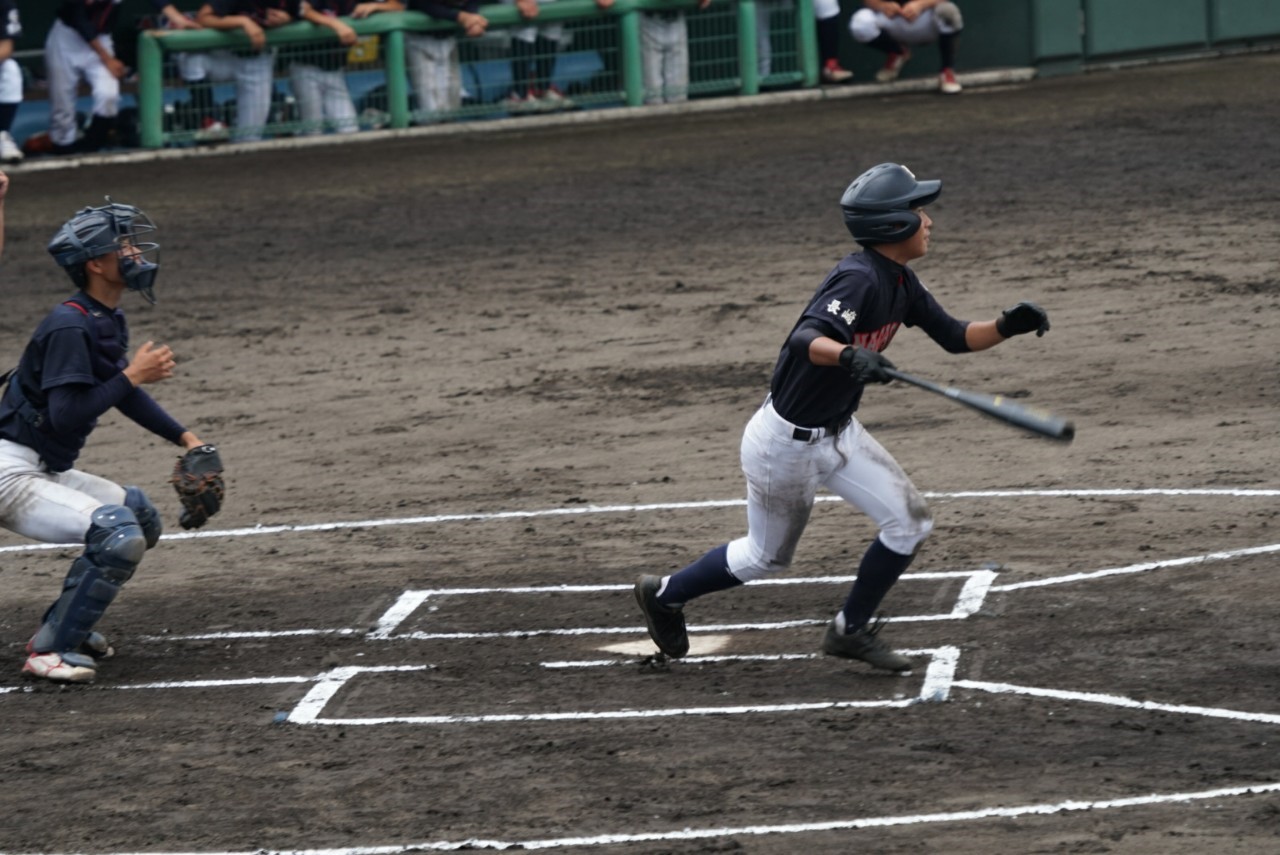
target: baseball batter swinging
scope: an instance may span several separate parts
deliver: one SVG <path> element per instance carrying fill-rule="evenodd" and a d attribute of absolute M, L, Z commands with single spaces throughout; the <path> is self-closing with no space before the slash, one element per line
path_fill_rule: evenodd
<path fill-rule="evenodd" d="M 823 652 L 896 672 L 909 672 L 913 663 L 878 637 L 880 623 L 870 623 L 886 594 L 909 565 L 934 524 L 926 502 L 899 465 L 854 417 L 866 384 L 891 382 L 884 369 L 895 367 L 882 353 L 902 325 L 918 327 L 949 353 L 985 350 L 1013 336 L 1049 330 L 1048 314 L 1033 302 L 1020 302 L 992 321 L 969 322 L 955 319 L 943 309 L 907 264 L 927 254 L 932 221 L 924 208 L 940 196 L 940 180 L 920 181 L 903 165 L 884 162 L 855 179 L 840 199 L 845 223 L 861 250 L 848 255 L 827 275 L 780 349 L 768 398 L 747 424 L 741 444 L 742 467 L 747 479 L 747 536 L 717 547 L 672 576 L 641 575 L 633 589 L 653 640 L 666 656 L 682 658 L 689 650 L 683 607 L 689 600 L 786 570 L 791 563 L 820 485 L 868 515 L 880 530 L 860 561 L 856 580 L 843 607 L 828 624 L 822 643 Z"/>
<path fill-rule="evenodd" d="M 172 478 L 184 505 L 183 527 L 198 526 L 219 509 L 222 497 L 221 465 L 216 449 L 177 422 L 141 387 L 173 377 L 176 359 L 169 346 L 145 342 L 128 359 L 129 330 L 119 305 L 125 292 L 134 290 L 153 303 L 159 245 L 149 241 L 155 226 L 139 208 L 107 200 L 106 206 L 82 209 L 60 228 L 47 248 L 57 264 L 69 274 L 79 291 L 54 308 L 34 332 L 0 399 L 0 526 L 44 543 L 83 543 L 83 553 L 73 561 L 60 593 L 27 646 L 28 658 L 21 671 L 27 677 L 74 683 L 92 682 L 99 660 L 114 652 L 94 626 L 134 572 L 145 552 L 158 543 L 162 528 L 160 515 L 142 490 L 74 469 L 74 464 L 100 416 L 113 407 L 144 428 L 185 449 Z"/>

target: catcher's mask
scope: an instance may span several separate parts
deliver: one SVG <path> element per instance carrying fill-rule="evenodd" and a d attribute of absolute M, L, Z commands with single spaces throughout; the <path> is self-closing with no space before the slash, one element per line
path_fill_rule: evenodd
<path fill-rule="evenodd" d="M 869 169 L 852 182 L 843 195 L 840 202 L 845 223 L 856 242 L 864 246 L 876 244 L 901 242 L 913 236 L 921 227 L 921 219 L 914 209 L 930 204 L 940 196 L 941 180 L 918 181 L 912 172 L 904 166 L 892 163 L 883 163 Z"/>
<path fill-rule="evenodd" d="M 65 269 L 78 288 L 88 285 L 84 265 L 88 261 L 113 252 L 118 254 L 120 269 L 128 289 L 141 293 L 148 302 L 155 304 L 154 284 L 159 267 L 159 243 L 141 238 L 152 236 L 157 227 L 146 214 L 134 206 L 115 202 L 106 196 L 107 206 L 83 208 L 63 225 L 48 245 L 48 250 L 57 264 Z"/>

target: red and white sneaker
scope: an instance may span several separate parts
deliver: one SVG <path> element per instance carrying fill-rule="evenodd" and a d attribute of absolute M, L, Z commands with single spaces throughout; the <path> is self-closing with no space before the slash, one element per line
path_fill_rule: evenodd
<path fill-rule="evenodd" d="M 948 94 L 956 94 L 962 91 L 962 87 L 952 69 L 947 68 L 942 70 L 939 76 L 939 88 L 941 93 Z"/>
<path fill-rule="evenodd" d="M 876 74 L 876 81 L 883 83 L 892 82 L 898 78 L 903 67 L 910 58 L 911 54 L 909 50 L 904 49 L 902 52 L 889 54 L 885 64 Z"/>
<path fill-rule="evenodd" d="M 538 111 L 540 107 L 540 101 L 538 95 L 532 92 L 522 95 L 514 91 L 503 101 L 509 113 L 516 114 L 530 113 Z"/>
<path fill-rule="evenodd" d="M 78 664 L 82 659 L 74 654 L 67 654 L 68 659 L 56 652 L 31 654 L 21 669 L 22 675 L 30 679 L 42 679 L 55 682 L 76 683 L 92 683 L 96 676 L 96 669 L 83 664 Z M 83 661 L 92 662 L 89 658 L 83 657 Z"/>
<path fill-rule="evenodd" d="M 552 85 L 541 95 L 539 108 L 546 111 L 554 111 L 574 109 L 576 106 L 575 102 L 567 96 L 557 87 Z"/>
<path fill-rule="evenodd" d="M 211 117 L 207 117 L 202 121 L 201 128 L 194 136 L 195 141 L 199 143 L 210 143 L 226 141 L 230 138 L 230 132 L 224 123 Z"/>
<path fill-rule="evenodd" d="M 846 82 L 852 79 L 853 73 L 842 67 L 837 59 L 831 58 L 825 62 L 820 72 L 821 82 L 828 84 L 838 84 Z"/>

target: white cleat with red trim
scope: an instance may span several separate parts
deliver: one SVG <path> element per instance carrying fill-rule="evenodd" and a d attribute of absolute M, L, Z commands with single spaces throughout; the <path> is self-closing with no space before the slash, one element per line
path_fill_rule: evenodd
<path fill-rule="evenodd" d="M 75 654 L 62 654 L 55 652 L 33 653 L 27 660 L 21 670 L 22 675 L 30 679 L 42 679 L 55 682 L 74 683 L 92 683 L 96 676 L 96 670 L 84 662 L 92 663 L 93 659 Z"/>

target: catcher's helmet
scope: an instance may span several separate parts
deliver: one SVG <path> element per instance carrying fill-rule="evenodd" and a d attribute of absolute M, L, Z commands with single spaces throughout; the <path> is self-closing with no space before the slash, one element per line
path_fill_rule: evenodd
<path fill-rule="evenodd" d="M 79 289 L 88 284 L 83 265 L 89 260 L 128 248 L 134 251 L 120 255 L 120 268 L 128 288 L 141 293 L 149 302 L 156 303 L 153 288 L 159 265 L 159 245 L 152 241 L 142 241 L 141 237 L 156 232 L 156 227 L 147 215 L 134 206 L 115 202 L 106 196 L 107 205 L 100 207 L 87 207 L 78 212 L 62 226 L 48 245 L 48 250 L 57 264 L 65 269 Z"/>
<path fill-rule="evenodd" d="M 921 225 L 921 219 L 913 210 L 930 204 L 939 197 L 942 182 L 938 180 L 918 181 L 912 172 L 904 166 L 892 163 L 883 163 L 869 169 L 852 182 L 841 198 L 841 206 L 845 223 L 856 242 L 863 245 L 898 242 L 909 238 L 917 232 Z"/>

